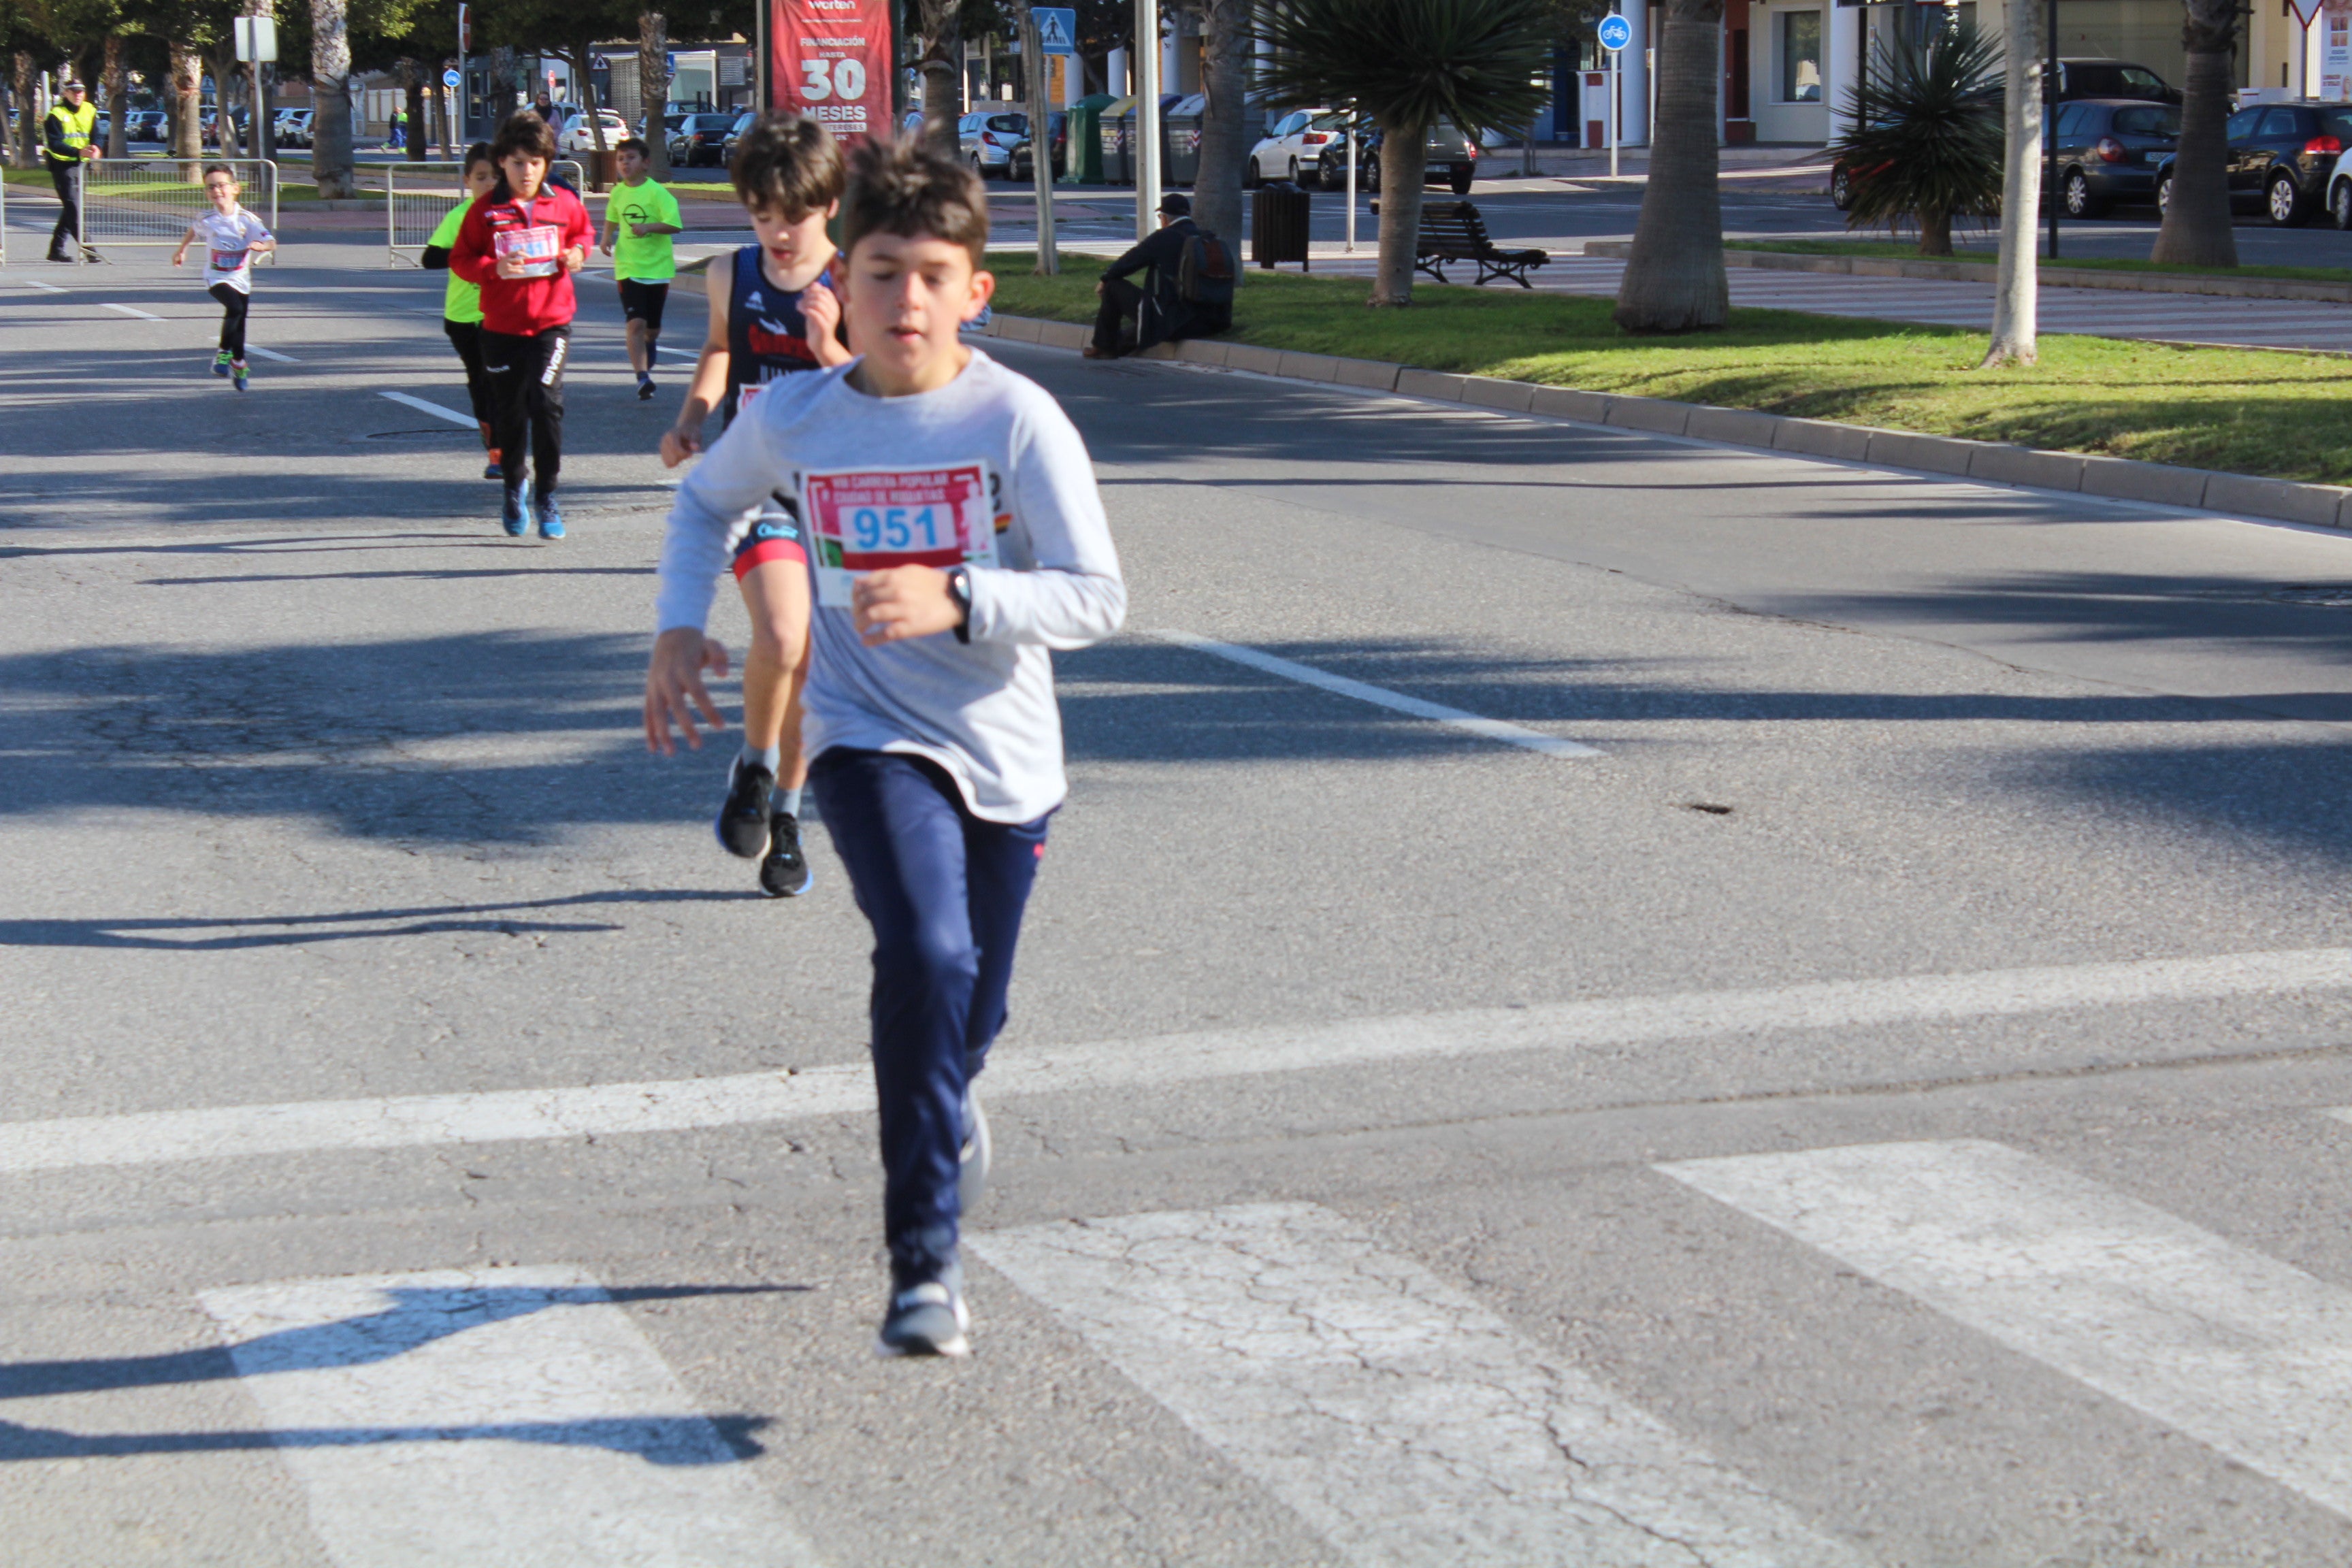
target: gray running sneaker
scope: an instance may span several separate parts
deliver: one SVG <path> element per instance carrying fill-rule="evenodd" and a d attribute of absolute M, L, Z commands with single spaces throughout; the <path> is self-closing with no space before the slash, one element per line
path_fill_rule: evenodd
<path fill-rule="evenodd" d="M 961 1273 L 959 1263 L 950 1262 L 933 1278 L 900 1281 L 894 1279 L 894 1288 L 876 1344 L 877 1354 L 886 1357 L 916 1356 L 963 1356 L 969 1354 L 969 1315 L 961 1293 Z"/>
<path fill-rule="evenodd" d="M 992 1144 L 988 1122 L 974 1089 L 968 1085 L 963 1104 L 965 1136 L 960 1150 L 959 1194 L 961 1213 L 968 1215 L 976 1207 L 985 1194 L 992 1155 Z"/>

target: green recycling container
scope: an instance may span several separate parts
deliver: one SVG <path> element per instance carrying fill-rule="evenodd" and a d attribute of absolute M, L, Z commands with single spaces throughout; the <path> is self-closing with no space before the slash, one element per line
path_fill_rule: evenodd
<path fill-rule="evenodd" d="M 1117 100 L 1110 94 L 1094 94 L 1080 100 L 1069 107 L 1066 136 L 1066 177 L 1080 184 L 1102 184 L 1106 183 L 1100 142 L 1100 117 L 1102 109 Z"/>

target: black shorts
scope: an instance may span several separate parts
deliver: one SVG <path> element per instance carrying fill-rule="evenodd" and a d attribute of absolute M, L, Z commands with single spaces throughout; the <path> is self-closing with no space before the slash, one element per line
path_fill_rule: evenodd
<path fill-rule="evenodd" d="M 758 567 L 780 560 L 804 563 L 807 558 L 797 521 L 787 509 L 783 498 L 778 497 L 769 501 L 738 543 L 732 564 L 733 574 L 739 582 Z"/>
<path fill-rule="evenodd" d="M 631 279 L 619 280 L 618 286 L 625 320 L 645 321 L 648 331 L 656 332 L 660 331 L 669 284 L 666 281 L 647 281 Z"/>

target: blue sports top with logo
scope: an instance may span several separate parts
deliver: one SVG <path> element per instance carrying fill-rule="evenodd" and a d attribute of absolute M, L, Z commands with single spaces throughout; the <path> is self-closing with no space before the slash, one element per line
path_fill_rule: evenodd
<path fill-rule="evenodd" d="M 753 400 L 760 387 L 796 373 L 823 368 L 807 339 L 809 328 L 800 304 L 806 290 L 785 295 L 766 280 L 761 268 L 762 247 L 755 244 L 739 248 L 733 258 L 728 310 L 729 359 L 728 384 L 721 409 L 723 421 L 730 425 L 744 403 Z M 808 288 L 830 288 L 833 279 L 830 264 Z"/>

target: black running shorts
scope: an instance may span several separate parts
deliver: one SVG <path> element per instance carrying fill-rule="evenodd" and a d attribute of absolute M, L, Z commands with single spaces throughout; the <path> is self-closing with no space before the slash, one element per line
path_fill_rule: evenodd
<path fill-rule="evenodd" d="M 631 279 L 619 280 L 618 286 L 625 320 L 644 321 L 648 331 L 656 333 L 660 331 L 669 284 L 666 281 L 647 281 Z"/>

